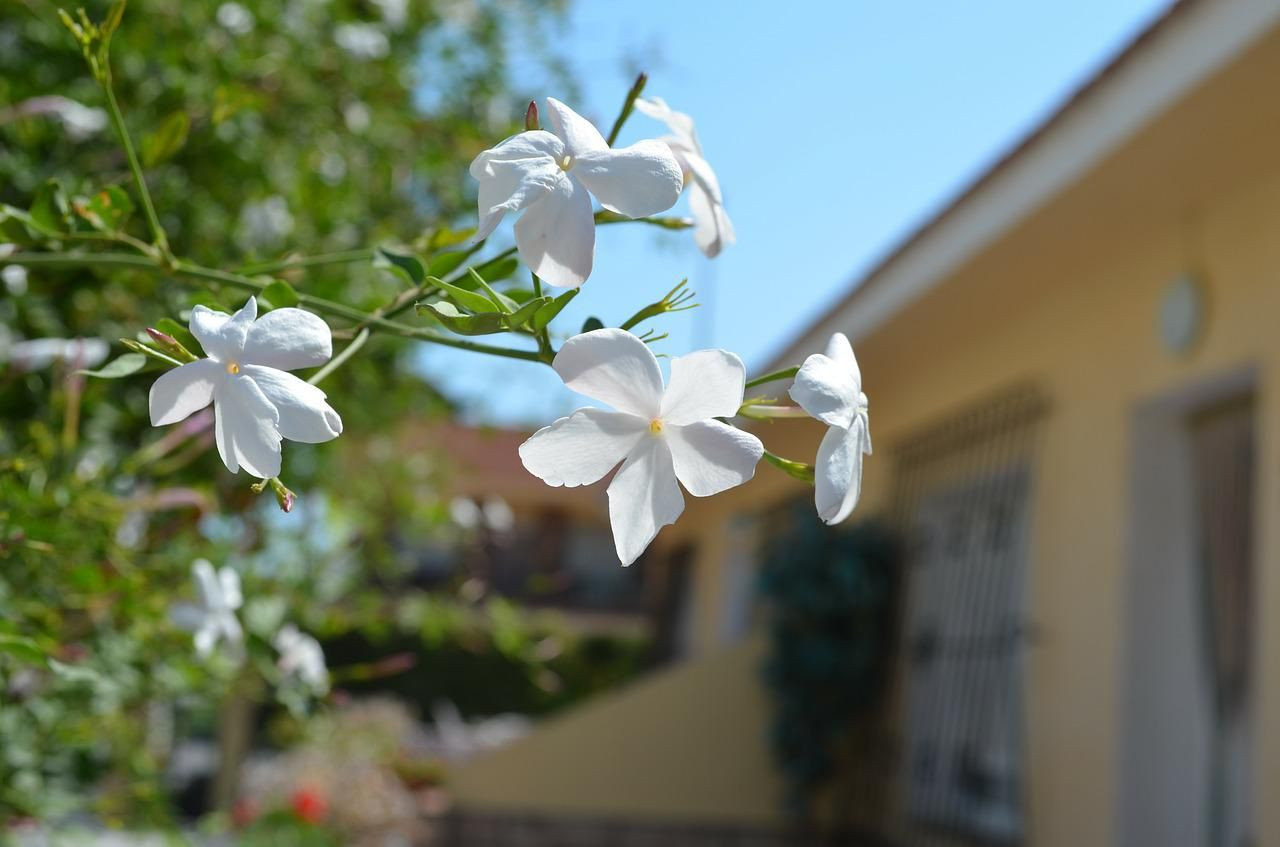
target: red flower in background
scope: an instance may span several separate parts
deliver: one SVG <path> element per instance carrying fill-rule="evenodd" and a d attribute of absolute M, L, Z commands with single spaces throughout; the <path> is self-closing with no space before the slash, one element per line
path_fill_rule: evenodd
<path fill-rule="evenodd" d="M 322 793 L 312 788 L 301 788 L 292 795 L 291 802 L 292 810 L 301 820 L 313 824 L 318 824 L 323 821 L 327 813 L 328 806 L 327 801 Z"/>

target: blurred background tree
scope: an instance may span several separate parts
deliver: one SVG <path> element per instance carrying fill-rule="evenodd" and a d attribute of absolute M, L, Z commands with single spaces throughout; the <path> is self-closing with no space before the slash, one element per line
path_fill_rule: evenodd
<path fill-rule="evenodd" d="M 575 640 L 552 621 L 527 622 L 508 604 L 395 590 L 405 563 L 385 538 L 427 535 L 447 521 L 438 486 L 447 470 L 434 458 L 407 461 L 387 447 L 404 416 L 446 413 L 449 405 L 414 372 L 418 344 L 379 336 L 324 384 L 347 424 L 344 439 L 321 448 L 290 443 L 282 476 L 302 495 L 298 512 L 282 519 L 269 495 L 253 495 L 246 477 L 227 474 L 200 428 L 153 430 L 147 420 L 148 375 L 101 382 L 78 375 L 85 353 L 20 363 L 10 352 L 22 339 L 93 338 L 112 344 L 202 302 L 232 310 L 244 301 L 236 291 L 194 291 L 165 278 L 122 270 L 9 270 L 0 286 L 0 776 L 0 820 L 92 808 L 112 820 L 164 822 L 173 812 L 160 780 L 172 736 L 213 731 L 215 706 L 234 682 L 234 667 L 196 661 L 188 638 L 168 621 L 171 602 L 190 595 L 189 563 L 199 555 L 243 573 L 249 638 L 265 638 L 286 616 L 328 640 L 338 660 L 370 663 L 334 680 L 376 689 L 377 659 L 407 651 L 420 663 L 448 660 L 398 691 L 420 705 L 441 697 L 459 700 L 463 711 L 493 709 L 493 690 L 512 693 L 506 701 L 530 712 L 543 711 L 609 684 L 640 666 L 644 645 L 598 638 Z M 567 99 L 575 93 L 548 36 L 563 20 L 564 0 L 274 0 L 260 3 L 201 0 L 132 0 L 112 46 L 115 89 L 174 252 L 214 267 L 235 268 L 289 254 L 346 251 L 389 242 L 429 247 L 463 240 L 476 211 L 466 165 L 479 150 L 520 128 L 526 101 L 550 83 Z M 49 0 L 11 0 L 0 7 L 0 202 L 26 210 L 51 178 L 75 196 L 117 185 L 132 193 L 127 164 L 107 121 L 100 90 Z M 372 310 L 403 289 L 403 283 L 358 252 L 350 261 L 279 272 L 297 289 Z M 86 12 L 100 21 L 109 3 L 90 0 Z M 146 236 L 137 215 L 125 229 Z"/>

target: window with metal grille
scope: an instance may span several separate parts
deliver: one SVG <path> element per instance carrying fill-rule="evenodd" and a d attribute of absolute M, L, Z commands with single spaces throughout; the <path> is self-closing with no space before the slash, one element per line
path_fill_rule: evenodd
<path fill-rule="evenodd" d="M 898 495 L 895 511 L 908 542 L 903 641 L 902 808 L 907 830 L 947 832 L 988 843 L 1017 844 L 1023 837 L 1023 656 L 1026 638 L 1025 589 L 1030 533 L 1030 499 L 1036 432 L 1046 404 L 1036 390 L 1020 389 L 992 398 L 906 442 L 896 453 Z"/>

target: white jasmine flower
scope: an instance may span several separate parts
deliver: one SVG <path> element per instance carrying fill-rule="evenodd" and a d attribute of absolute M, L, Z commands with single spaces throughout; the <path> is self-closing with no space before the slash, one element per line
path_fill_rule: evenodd
<path fill-rule="evenodd" d="M 723 199 L 716 175 L 705 159 L 690 116 L 684 113 L 672 110 L 660 97 L 636 99 L 635 106 L 637 110 L 655 119 L 666 123 L 672 134 L 662 138 L 669 146 L 682 169 L 685 182 L 689 187 L 689 205 L 695 224 L 694 235 L 695 243 L 708 258 L 716 257 L 725 245 L 736 243 L 736 235 L 732 224 L 724 208 Z"/>
<path fill-rule="evenodd" d="M 20 370 L 33 371 L 47 367 L 57 361 L 63 361 L 77 368 L 90 368 L 104 361 L 110 352 L 106 342 L 95 338 L 42 338 L 9 343 L 8 339 L 0 339 L 0 361 L 8 360 L 12 366 Z"/>
<path fill-rule="evenodd" d="M 568 388 L 615 407 L 616 412 L 584 407 L 533 434 L 518 450 L 526 468 L 551 486 L 576 486 L 596 482 L 622 462 L 608 489 L 610 518 L 618 557 L 624 565 L 634 562 L 663 526 L 674 523 L 685 504 L 677 480 L 695 497 L 710 496 L 750 480 L 764 447 L 755 436 L 716 420 L 735 415 L 743 400 L 745 369 L 737 355 L 720 349 L 699 351 L 671 360 L 669 384 L 665 388 L 658 362 L 646 344 L 624 329 L 605 328 L 578 335 L 565 343 L 552 363 Z"/>
<path fill-rule="evenodd" d="M 278 631 L 273 640 L 273 645 L 279 654 L 277 665 L 284 675 L 296 677 L 318 693 L 325 693 L 329 687 L 329 677 L 322 649 L 318 641 L 311 636 L 300 631 L 293 624 L 287 624 Z"/>
<path fill-rule="evenodd" d="M 390 53 L 390 43 L 385 33 L 377 25 L 365 23 L 345 23 L 334 27 L 334 42 L 342 49 L 355 58 L 363 60 L 375 60 L 384 58 Z"/>
<path fill-rule="evenodd" d="M 840 523 L 848 517 L 856 505 L 860 495 L 863 455 L 872 453 L 867 398 L 863 392 L 860 370 L 849 341 L 843 333 L 834 333 L 824 354 L 813 354 L 807 358 L 797 373 L 789 394 L 807 413 L 830 427 L 817 452 L 815 480 L 815 503 L 818 514 L 829 525 Z"/>
<path fill-rule="evenodd" d="M 203 558 L 193 562 L 192 571 L 198 598 L 198 604 L 181 604 L 174 607 L 171 616 L 176 625 L 194 633 L 194 643 L 198 656 L 205 657 L 210 655 L 218 642 L 224 640 L 238 651 L 243 643 L 243 632 L 235 613 L 243 601 L 238 574 L 228 566 L 216 571 L 211 563 Z"/>
<path fill-rule="evenodd" d="M 681 171 L 668 146 L 659 141 L 644 141 L 618 150 L 610 149 L 596 128 L 558 100 L 547 98 L 551 131 L 537 130 L 518 133 L 476 157 L 469 171 L 479 183 L 477 240 L 490 235 L 507 212 L 524 211 L 514 230 L 520 258 L 550 285 L 575 288 L 588 278 L 593 265 L 595 234 L 591 195 L 595 196 L 605 208 L 629 217 L 641 217 L 665 211 L 677 201 L 682 187 Z"/>
<path fill-rule="evenodd" d="M 188 327 L 209 356 L 164 373 L 150 390 L 150 416 L 153 427 L 175 423 L 213 403 L 215 414 L 215 439 L 222 461 L 233 474 L 242 467 L 257 478 L 274 478 L 281 470 L 281 438 L 315 444 L 336 438 L 342 431 L 342 421 L 321 390 L 284 371 L 321 365 L 333 355 L 330 329 L 319 317 L 297 308 L 278 308 L 256 321 L 257 302 L 253 297 L 233 316 L 197 305 L 192 311 Z"/>

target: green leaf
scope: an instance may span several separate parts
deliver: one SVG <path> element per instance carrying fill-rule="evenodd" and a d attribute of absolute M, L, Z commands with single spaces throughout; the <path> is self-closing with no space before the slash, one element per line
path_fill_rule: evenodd
<path fill-rule="evenodd" d="M 142 140 L 142 158 L 145 167 L 152 167 L 169 159 L 185 145 L 189 130 L 189 118 L 185 112 L 179 111 L 170 114 L 155 132 L 148 135 Z"/>
<path fill-rule="evenodd" d="M 579 287 L 569 290 L 553 299 L 550 303 L 543 305 L 534 315 L 531 321 L 531 328 L 537 333 L 547 327 L 550 323 L 579 292 Z"/>
<path fill-rule="evenodd" d="M 67 232 L 67 220 L 69 213 L 68 201 L 59 182 L 51 178 L 37 189 L 29 213 L 31 221 L 40 232 L 47 235 L 55 235 Z"/>
<path fill-rule="evenodd" d="M 517 259 L 512 256 L 500 259 L 495 259 L 478 265 L 473 268 L 483 279 L 491 284 L 510 277 L 518 268 L 519 264 Z"/>
<path fill-rule="evenodd" d="M 23 663 L 39 665 L 45 662 L 45 656 L 35 641 L 21 636 L 0 633 L 0 655 L 7 655 Z"/>
<path fill-rule="evenodd" d="M 138 373 L 147 365 L 147 357 L 139 353 L 127 353 L 113 360 L 97 371 L 82 370 L 77 372 L 87 376 L 109 379 L 116 379 L 126 377 Z"/>
<path fill-rule="evenodd" d="M 461 335 L 481 335 L 498 333 L 506 331 L 504 320 L 507 316 L 498 312 L 489 312 L 472 315 L 463 314 L 451 303 L 446 300 L 432 303 L 418 304 L 418 313 L 428 313 L 450 330 Z"/>
<path fill-rule="evenodd" d="M 273 308 L 282 308 L 296 306 L 300 301 L 299 295 L 288 282 L 277 278 L 262 290 L 261 295 Z"/>
<path fill-rule="evenodd" d="M 604 324 L 599 318 L 592 316 L 585 321 L 580 332 L 584 333 L 599 329 L 604 328 Z"/>
<path fill-rule="evenodd" d="M 473 227 L 456 230 L 442 227 L 433 232 L 428 240 L 427 249 L 434 252 L 443 248 L 463 243 L 473 237 L 476 231 Z"/>
<path fill-rule="evenodd" d="M 450 273 L 460 266 L 470 254 L 469 251 L 452 251 L 435 254 L 429 261 L 426 268 L 426 276 L 443 277 Z"/>
<path fill-rule="evenodd" d="M 0 205 L 0 243 L 10 243 L 22 245 L 29 245 L 33 243 L 32 232 L 36 230 L 34 223 L 28 213 L 7 205 Z"/>
<path fill-rule="evenodd" d="M 419 285 L 425 280 L 427 273 L 421 261 L 413 254 L 384 247 L 378 247 L 373 262 L 375 267 L 391 270 L 404 278 L 413 285 Z"/>
<path fill-rule="evenodd" d="M 445 292 L 456 305 L 471 312 L 483 313 L 492 311 L 493 305 L 489 299 L 481 294 L 461 288 L 436 278 L 428 277 L 429 281 L 435 286 Z"/>
<path fill-rule="evenodd" d="M 515 329 L 521 327 L 531 320 L 540 308 L 552 304 L 552 298 L 542 297 L 530 300 L 522 305 L 513 313 L 507 317 L 508 325 Z"/>
<path fill-rule="evenodd" d="M 483 291 L 492 304 L 502 311 L 509 314 L 518 308 L 518 304 L 509 298 L 495 291 L 483 277 L 473 268 L 469 268 L 468 273 L 473 283 Z"/>
<path fill-rule="evenodd" d="M 133 203 L 126 191 L 118 186 L 111 186 L 95 193 L 91 198 L 78 198 L 73 204 L 74 212 L 96 230 L 106 232 L 118 232 L 134 209 Z"/>

